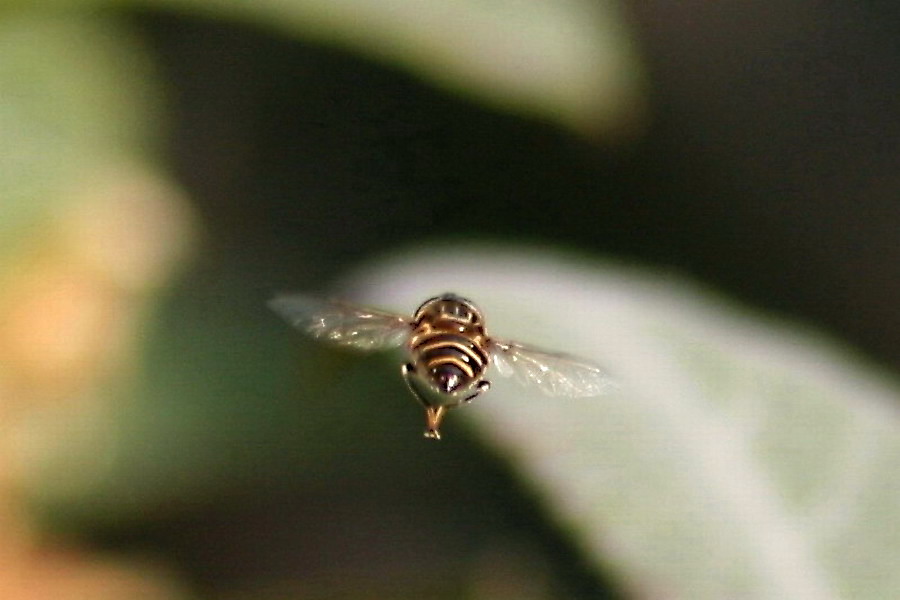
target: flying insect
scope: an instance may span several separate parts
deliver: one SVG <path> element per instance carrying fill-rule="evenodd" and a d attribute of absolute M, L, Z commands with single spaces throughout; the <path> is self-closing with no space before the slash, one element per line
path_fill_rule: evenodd
<path fill-rule="evenodd" d="M 269 302 L 269 307 L 298 329 L 325 342 L 362 351 L 374 351 L 405 347 L 407 360 L 401 367 L 401 373 L 410 391 L 426 411 L 425 438 L 440 439 L 440 425 L 449 409 L 468 403 L 488 391 L 491 385 L 485 377 L 493 368 L 501 377 L 512 377 L 522 384 L 534 387 L 549 396 L 587 397 L 600 395 L 616 385 L 605 371 L 588 360 L 562 353 L 545 351 L 525 344 L 493 338 L 486 333 L 483 314 L 471 301 L 450 292 L 424 301 L 411 318 L 336 300 L 327 300 L 302 294 L 277 296 Z"/>

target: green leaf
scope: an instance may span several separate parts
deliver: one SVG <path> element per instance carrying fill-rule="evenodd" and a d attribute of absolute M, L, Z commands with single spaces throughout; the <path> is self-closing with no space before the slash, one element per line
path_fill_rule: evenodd
<path fill-rule="evenodd" d="M 688 599 L 754 598 L 879 599 L 891 597 L 900 587 L 898 523 L 900 519 L 900 425 L 897 382 L 859 361 L 851 352 L 823 336 L 792 324 L 767 319 L 669 276 L 608 265 L 580 256 L 490 246 L 464 247 L 429 246 L 368 265 L 347 279 L 346 294 L 368 303 L 406 313 L 434 294 L 450 290 L 475 300 L 485 312 L 490 334 L 587 356 L 607 366 L 623 384 L 619 393 L 591 399 L 550 399 L 492 376 L 493 389 L 485 398 L 450 414 L 449 419 L 468 417 L 544 497 L 548 505 L 597 563 L 608 563 L 637 594 Z"/>
<path fill-rule="evenodd" d="M 158 93 L 152 82 L 152 69 L 138 45 L 112 23 L 68 14 L 60 15 L 11 11 L 0 14 L 0 138 L 0 251 L 29 234 L 32 227 L 71 199 L 70 191 L 100 168 L 109 169 L 127 159 L 141 157 L 156 140 L 159 128 Z"/>
<path fill-rule="evenodd" d="M 345 47 L 409 70 L 429 82 L 507 110 L 549 119 L 588 134 L 601 134 L 609 139 L 634 133 L 644 119 L 644 85 L 641 65 L 617 4 L 584 0 L 505 0 L 500 2 L 427 0 L 255 0 L 159 0 L 138 4 L 168 6 L 212 16 L 252 21 L 298 36 Z"/>

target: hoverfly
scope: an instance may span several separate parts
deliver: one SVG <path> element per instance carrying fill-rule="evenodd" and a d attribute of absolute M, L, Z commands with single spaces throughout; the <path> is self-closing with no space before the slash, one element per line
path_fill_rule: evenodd
<path fill-rule="evenodd" d="M 515 342 L 496 339 L 486 334 L 482 313 L 473 303 L 452 293 L 446 293 L 423 302 L 411 318 L 338 301 L 324 300 L 304 295 L 280 295 L 271 300 L 269 306 L 294 326 L 312 336 L 330 343 L 363 351 L 373 351 L 405 346 L 408 359 L 401 371 L 408 388 L 426 410 L 425 438 L 440 439 L 439 427 L 449 409 L 469 402 L 490 389 L 490 382 L 484 377 L 492 365 L 500 376 L 513 377 L 523 384 L 532 385 L 548 396 L 586 397 L 599 395 L 616 385 L 603 370 L 586 360 L 560 353 L 549 352 Z"/>

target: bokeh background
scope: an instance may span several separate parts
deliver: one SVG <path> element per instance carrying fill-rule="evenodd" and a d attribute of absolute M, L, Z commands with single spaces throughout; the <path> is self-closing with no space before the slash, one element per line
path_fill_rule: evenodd
<path fill-rule="evenodd" d="M 21 0 L 0 6 L 0 390 L 2 405 L 0 596 L 7 598 L 698 598 L 649 575 L 643 579 L 578 536 L 578 522 L 562 520 L 524 460 L 467 419 L 452 419 L 439 446 L 420 440 L 421 416 L 402 388 L 393 359 L 336 352 L 305 341 L 264 309 L 266 299 L 279 290 L 328 292 L 386 256 L 422 256 L 431 274 L 454 273 L 461 253 L 482 242 L 507 245 L 537 258 L 562 249 L 573 263 L 602 261 L 661 281 L 690 279 L 755 309 L 841 340 L 849 363 L 888 381 L 900 366 L 900 47 L 897 42 L 900 9 L 890 3 L 794 2 L 532 2 L 314 2 L 79 1 L 46 3 Z M 882 472 L 885 530 L 897 532 L 898 471 Z M 893 579 L 873 567 L 871 595 L 838 586 L 827 597 L 877 597 Z M 537 289 L 506 282 L 509 305 Z M 896 386 L 882 403 L 896 434 Z"/>

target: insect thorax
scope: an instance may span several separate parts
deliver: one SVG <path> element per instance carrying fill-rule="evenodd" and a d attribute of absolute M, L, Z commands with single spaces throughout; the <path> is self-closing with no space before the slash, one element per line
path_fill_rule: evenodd
<path fill-rule="evenodd" d="M 418 308 L 414 316 L 416 326 L 424 320 L 433 322 L 443 320 L 457 321 L 461 324 L 476 325 L 482 324 L 483 320 L 480 310 L 470 301 L 451 293 L 444 294 L 427 300 Z"/>

